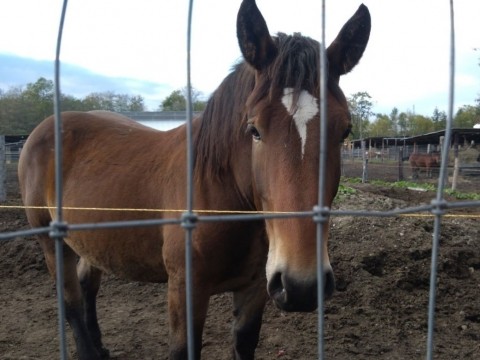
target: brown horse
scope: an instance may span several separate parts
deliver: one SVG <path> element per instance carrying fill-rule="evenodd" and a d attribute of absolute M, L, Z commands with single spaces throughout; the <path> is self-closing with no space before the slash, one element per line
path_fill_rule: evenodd
<path fill-rule="evenodd" d="M 432 170 L 440 166 L 440 153 L 430 153 L 426 154 L 412 153 L 409 158 L 410 165 L 412 172 L 412 178 L 416 180 L 419 176 L 420 169 L 425 169 L 426 177 L 431 178 L 432 176 Z"/>
<path fill-rule="evenodd" d="M 203 114 L 192 122 L 195 152 L 194 181 L 194 203 L 196 209 L 287 211 L 311 211 L 318 197 L 319 147 L 319 43 L 298 33 L 290 37 L 282 33 L 272 37 L 254 0 L 244 0 L 238 13 L 237 36 L 245 61 L 237 65 L 212 95 Z M 234 313 L 233 337 L 233 358 L 252 359 L 257 345 L 267 291 L 280 308 L 289 311 L 312 311 L 317 307 L 316 284 L 316 225 L 312 219 L 293 218 L 280 220 L 216 223 L 200 222 L 194 231 L 193 246 L 194 341 L 196 358 L 200 358 L 202 333 L 210 295 L 232 290 Z M 149 129 L 122 116 L 104 112 L 66 112 L 62 114 L 63 134 L 64 218 L 70 224 L 152 218 L 152 213 L 135 211 L 72 210 L 68 207 L 167 209 L 154 214 L 160 218 L 176 218 L 178 214 L 168 209 L 183 209 L 186 203 L 186 132 L 184 126 L 165 132 Z M 168 283 L 168 304 L 170 335 L 170 359 L 183 359 L 187 357 L 184 245 L 184 230 L 178 225 L 82 231 L 70 231 L 65 239 L 65 300 L 67 320 L 74 332 L 78 356 L 82 360 L 91 360 L 109 356 L 102 343 L 95 307 L 102 272 L 109 272 L 131 280 Z M 325 205 L 330 206 L 337 191 L 340 174 L 340 145 L 349 132 L 351 125 L 347 102 L 339 86 L 339 77 L 348 72 L 358 63 L 368 42 L 370 30 L 370 14 L 363 4 L 345 25 L 328 49 L 328 142 Z M 25 206 L 55 206 L 54 175 L 54 121 L 50 116 L 32 132 L 21 154 L 19 173 L 22 195 Z M 27 208 L 28 219 L 32 227 L 48 226 L 54 217 L 52 209 Z M 54 242 L 43 234 L 40 239 L 50 274 L 55 275 Z M 324 251 L 325 295 L 330 298 L 334 289 L 334 278 L 327 251 Z M 322 230 L 327 237 L 328 223 Z"/>

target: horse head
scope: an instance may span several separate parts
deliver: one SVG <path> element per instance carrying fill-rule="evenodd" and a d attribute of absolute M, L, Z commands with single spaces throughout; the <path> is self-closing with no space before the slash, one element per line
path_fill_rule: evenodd
<path fill-rule="evenodd" d="M 255 84 L 246 104 L 247 128 L 252 137 L 252 178 L 255 204 L 257 208 L 266 211 L 310 211 L 318 201 L 319 154 L 320 142 L 319 87 L 319 42 L 296 33 L 291 36 L 280 33 L 272 38 L 265 21 L 254 0 L 244 0 L 239 11 L 237 21 L 237 36 L 244 59 L 255 70 Z M 314 311 L 317 306 L 316 224 L 312 219 L 300 218 L 266 220 L 269 248 L 266 269 L 269 294 L 279 308 L 288 311 Z M 370 16 L 367 7 L 362 5 L 345 25 L 327 50 L 328 66 L 327 102 L 328 134 L 327 167 L 325 177 L 325 205 L 330 206 L 337 192 L 340 176 L 340 146 L 351 129 L 351 119 L 346 99 L 339 86 L 339 78 L 350 71 L 359 61 L 366 47 L 370 32 Z M 324 241 L 324 280 L 326 297 L 331 297 L 335 287 L 334 277 L 328 254 L 327 241 Z M 328 222 L 323 225 L 323 236 L 328 239 Z"/>

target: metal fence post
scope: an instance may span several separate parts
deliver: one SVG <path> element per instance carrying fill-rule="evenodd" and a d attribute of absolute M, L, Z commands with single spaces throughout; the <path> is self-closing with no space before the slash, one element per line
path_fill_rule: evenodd
<path fill-rule="evenodd" d="M 0 135 L 0 202 L 4 202 L 6 199 L 6 166 L 5 147 L 5 137 L 4 135 Z"/>
<path fill-rule="evenodd" d="M 362 140 L 361 142 L 362 160 L 362 183 L 366 183 L 368 180 L 368 157 L 366 153 L 366 145 L 365 140 Z"/>
<path fill-rule="evenodd" d="M 400 181 L 404 180 L 403 164 L 403 160 L 404 154 L 403 147 L 399 147 L 398 154 L 398 180 Z"/>

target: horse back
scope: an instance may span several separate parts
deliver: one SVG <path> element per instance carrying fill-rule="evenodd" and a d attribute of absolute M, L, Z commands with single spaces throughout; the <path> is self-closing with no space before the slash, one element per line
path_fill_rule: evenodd
<path fill-rule="evenodd" d="M 147 184 L 143 180 L 145 173 L 153 173 L 148 168 L 158 169 L 165 162 L 156 150 L 161 143 L 168 147 L 159 132 L 139 124 L 123 116 L 105 112 L 66 112 L 62 114 L 63 186 L 65 206 L 80 206 L 83 199 L 88 199 L 89 206 L 113 206 L 112 202 L 132 204 L 136 201 L 120 193 L 125 193 L 130 185 L 137 188 Z M 22 151 L 19 163 L 19 178 L 22 197 L 25 205 L 38 206 L 55 206 L 55 192 L 54 121 L 53 116 L 44 120 L 30 135 Z"/>
<path fill-rule="evenodd" d="M 170 202 L 175 195 L 179 202 L 184 200 L 172 182 L 168 191 L 164 190 L 173 176 L 162 176 L 161 174 L 172 173 L 172 166 L 177 166 L 176 174 L 180 180 L 185 167 L 183 143 L 185 134 L 179 129 L 170 131 L 168 135 L 141 125 L 125 117 L 103 112 L 86 113 L 82 112 L 64 112 L 62 116 L 63 212 L 65 221 L 70 224 L 149 219 L 165 216 L 160 212 L 138 211 L 138 209 L 161 209 L 167 201 L 172 208 L 178 204 Z M 151 281 L 165 281 L 165 274 L 161 258 L 164 234 L 161 229 L 149 227 L 95 231 L 70 232 L 65 242 L 79 255 L 92 264 L 106 271 L 116 273 L 127 278 Z M 49 117 L 37 126 L 28 138 L 22 151 L 19 163 L 19 184 L 28 220 L 32 227 L 47 226 L 55 217 L 56 196 L 55 187 L 55 149 L 54 117 Z M 173 146 L 171 142 L 176 143 L 181 146 Z M 152 253 L 156 256 L 146 256 Z"/>

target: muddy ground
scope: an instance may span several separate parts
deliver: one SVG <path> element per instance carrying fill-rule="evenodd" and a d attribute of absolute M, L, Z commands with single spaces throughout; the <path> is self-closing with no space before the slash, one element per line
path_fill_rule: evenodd
<path fill-rule="evenodd" d="M 393 218 L 351 217 L 333 217 L 331 225 L 330 254 L 337 281 L 337 292 L 326 304 L 325 340 L 326 358 L 332 359 L 425 359 L 429 278 L 433 220 L 425 217 L 406 216 Z M 55 289 L 47 272 L 40 249 L 33 238 L 19 238 L 0 243 L 0 359 L 59 359 Z M 480 222 L 478 217 L 462 217 L 444 218 L 442 226 L 436 313 L 435 359 L 480 359 Z M 166 313 L 166 285 L 126 282 L 111 276 L 105 276 L 98 300 L 100 324 L 103 331 L 105 344 L 110 350 L 113 359 L 165 359 L 167 354 L 168 327 Z M 256 359 L 317 359 L 317 314 L 284 314 L 268 302 Z M 335 208 L 384 210 L 430 202 L 436 193 L 361 184 L 350 185 L 356 192 L 341 195 L 335 204 Z M 205 359 L 230 359 L 231 294 L 223 294 L 212 299 L 205 331 L 203 353 Z M 15 209 L 0 209 L 0 233 L 28 227 L 23 211 Z M 15 185 L 11 185 L 7 205 L 20 204 Z M 456 210 L 461 215 L 480 214 L 479 207 Z M 68 328 L 68 351 L 75 360 L 71 332 Z"/>

